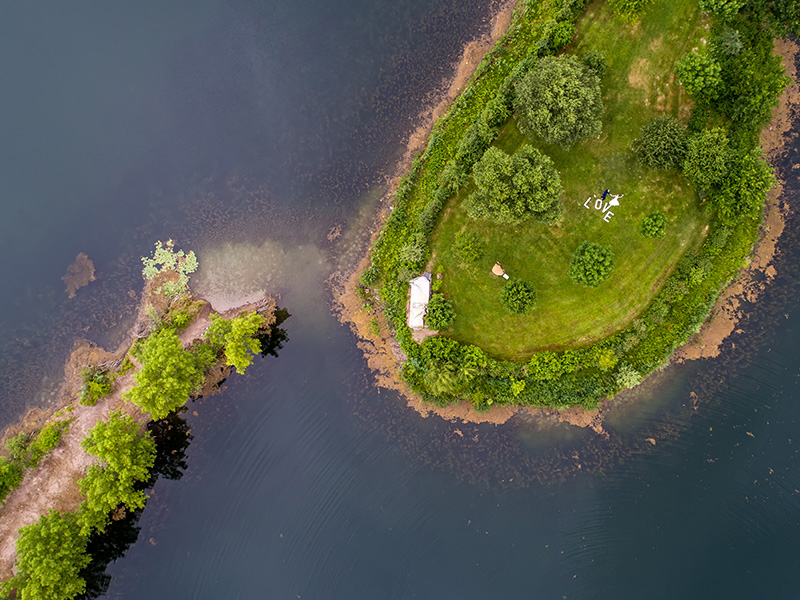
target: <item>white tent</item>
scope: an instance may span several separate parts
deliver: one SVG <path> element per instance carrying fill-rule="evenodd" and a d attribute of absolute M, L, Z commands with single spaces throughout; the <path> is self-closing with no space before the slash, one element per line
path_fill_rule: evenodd
<path fill-rule="evenodd" d="M 420 329 L 424 327 L 424 318 L 430 297 L 431 283 L 427 277 L 421 276 L 410 281 L 410 296 L 408 314 L 408 324 L 411 329 Z"/>

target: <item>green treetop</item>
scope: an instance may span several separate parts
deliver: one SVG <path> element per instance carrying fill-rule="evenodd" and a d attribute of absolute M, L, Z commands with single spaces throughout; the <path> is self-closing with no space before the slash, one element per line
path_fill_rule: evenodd
<path fill-rule="evenodd" d="M 521 131 L 530 138 L 540 137 L 546 142 L 568 148 L 583 139 L 600 135 L 603 109 L 599 77 L 594 71 L 582 63 L 574 55 L 559 57 L 545 57 L 517 82 L 515 93 L 515 107 L 517 120 Z"/>
<path fill-rule="evenodd" d="M 86 553 L 87 539 L 81 532 L 74 514 L 64 514 L 51 510 L 48 515 L 41 515 L 38 522 L 21 528 L 16 544 L 16 574 L 2 585 L 2 594 L 8 594 L 15 589 L 20 600 L 70 600 L 85 591 L 85 580 L 79 576 L 79 572 L 90 563 L 90 556 Z"/>
<path fill-rule="evenodd" d="M 224 347 L 224 352 L 228 365 L 235 367 L 238 373 L 243 373 L 252 362 L 253 356 L 261 351 L 261 346 L 259 341 L 253 337 L 266 321 L 265 317 L 255 312 L 244 312 L 232 319 L 224 319 L 215 313 L 211 317 L 212 322 L 205 334 L 208 341 L 213 345 L 219 347 Z"/>
<path fill-rule="evenodd" d="M 473 219 L 489 219 L 499 223 L 516 224 L 530 217 L 549 224 L 560 221 L 561 209 L 558 199 L 563 190 L 559 176 L 551 159 L 529 145 L 525 145 L 517 152 L 511 156 L 496 147 L 489 148 L 474 168 L 474 181 L 476 189 L 465 202 L 466 213 Z"/>

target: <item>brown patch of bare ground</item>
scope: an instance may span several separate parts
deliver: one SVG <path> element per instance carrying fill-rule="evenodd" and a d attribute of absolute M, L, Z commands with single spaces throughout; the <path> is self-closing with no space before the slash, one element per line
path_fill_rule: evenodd
<path fill-rule="evenodd" d="M 657 383 L 661 372 L 651 375 L 636 389 L 623 391 L 617 398 L 603 400 L 597 410 L 590 411 L 577 407 L 561 410 L 532 407 L 496 407 L 485 413 L 477 412 L 467 401 L 443 408 L 427 404 L 400 379 L 399 369 L 406 357 L 392 336 L 383 315 L 375 315 L 381 327 L 380 337 L 370 332 L 372 315 L 365 311 L 357 294 L 359 274 L 370 265 L 366 254 L 351 274 L 335 273 L 329 281 L 334 301 L 334 310 L 342 323 L 348 323 L 358 338 L 357 343 L 374 375 L 377 387 L 399 391 L 411 407 L 425 417 L 435 415 L 453 422 L 463 422 L 503 424 L 515 416 L 560 422 L 579 427 L 587 427 L 602 435 L 605 414 L 621 401 L 635 400 Z M 771 262 L 776 253 L 778 240 L 785 226 L 786 207 L 780 203 L 781 189 L 778 185 L 769 195 L 761 238 L 755 246 L 750 264 L 720 297 L 709 320 L 697 336 L 676 351 L 675 358 L 679 361 L 715 356 L 719 353 L 722 342 L 734 331 L 741 316 L 740 307 L 742 299 L 753 300 L 775 276 L 776 271 Z M 453 80 L 435 108 L 421 115 L 425 122 L 411 135 L 405 155 L 398 165 L 396 183 L 400 175 L 409 168 L 414 155 L 423 149 L 435 121 L 446 109 L 469 78 L 480 60 L 475 54 L 475 48 L 483 48 L 481 56 L 491 48 L 508 26 L 516 3 L 512 1 L 495 18 L 492 35 L 484 41 L 468 44 Z M 800 107 L 800 94 L 794 60 L 800 48 L 797 44 L 788 40 L 777 40 L 776 51 L 781 55 L 787 74 L 796 82 L 787 88 L 773 114 L 771 125 L 762 132 L 761 143 L 768 157 L 774 157 L 787 142 L 786 135 L 792 128 L 791 115 L 794 107 Z M 371 242 L 375 240 L 389 211 L 385 209 L 377 220 Z M 641 84 L 639 73 L 632 73 L 634 86 Z M 757 273 L 766 275 L 766 283 L 756 283 Z"/>
<path fill-rule="evenodd" d="M 77 342 L 65 365 L 65 377 L 59 393 L 61 411 L 65 408 L 74 420 L 56 448 L 46 456 L 36 468 L 28 472 L 18 488 L 11 492 L 0 511 L 0 580 L 8 579 L 12 574 L 15 557 L 15 545 L 19 528 L 37 521 L 39 516 L 53 509 L 64 512 L 75 510 L 83 499 L 77 482 L 96 458 L 82 450 L 80 442 L 99 421 L 107 418 L 109 413 L 120 410 L 130 415 L 143 426 L 150 420 L 149 414 L 123 399 L 123 395 L 135 385 L 132 372 L 118 378 L 113 385 L 112 392 L 93 406 L 83 406 L 78 403 L 81 385 L 81 372 L 86 366 L 119 361 L 126 355 L 146 320 L 143 301 L 138 318 L 127 339 L 116 352 L 108 352 L 84 341 Z M 189 326 L 179 334 L 185 348 L 200 340 L 211 321 L 212 307 L 207 302 Z M 268 317 L 268 324 L 274 321 L 275 302 L 271 297 L 227 311 L 223 316 L 232 317 L 243 311 L 257 310 Z M 230 374 L 230 368 L 219 366 L 211 370 L 199 395 L 208 396 L 218 391 L 220 382 Z"/>

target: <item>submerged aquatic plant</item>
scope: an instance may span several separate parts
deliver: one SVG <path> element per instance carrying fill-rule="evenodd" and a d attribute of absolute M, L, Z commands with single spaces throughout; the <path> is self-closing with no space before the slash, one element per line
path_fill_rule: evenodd
<path fill-rule="evenodd" d="M 151 281 L 165 274 L 165 281 L 157 288 L 156 293 L 162 293 L 168 298 L 175 298 L 187 292 L 189 275 L 197 270 L 198 264 L 194 250 L 186 253 L 182 250 L 174 251 L 174 240 L 170 239 L 164 242 L 159 241 L 155 243 L 155 250 L 151 257 L 142 257 L 143 268 L 142 274 L 146 281 Z"/>

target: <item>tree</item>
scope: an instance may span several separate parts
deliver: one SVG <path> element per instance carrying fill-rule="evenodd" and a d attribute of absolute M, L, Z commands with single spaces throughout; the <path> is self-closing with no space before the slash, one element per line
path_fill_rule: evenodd
<path fill-rule="evenodd" d="M 689 138 L 687 148 L 687 152 L 683 164 L 684 173 L 695 185 L 698 189 L 708 191 L 717 189 L 725 183 L 730 171 L 730 162 L 733 156 L 725 129 L 717 127 L 709 130 L 705 130 Z"/>
<path fill-rule="evenodd" d="M 79 576 L 79 572 L 90 563 L 90 556 L 86 553 L 87 539 L 81 532 L 74 513 L 62 514 L 52 509 L 49 514 L 40 516 L 38 522 L 21 528 L 16 544 L 16 574 L 2 586 L 2 593 L 7 594 L 16 589 L 20 600 L 70 600 L 85 591 L 85 580 Z"/>
<path fill-rule="evenodd" d="M 230 319 L 224 319 L 215 314 L 210 317 L 212 321 L 205 335 L 212 345 L 224 348 L 225 357 L 228 365 L 235 367 L 238 373 L 243 373 L 252 362 L 253 356 L 261 351 L 260 342 L 253 337 L 265 323 L 265 317 L 255 312 L 242 312 L 237 317 Z"/>
<path fill-rule="evenodd" d="M 582 139 L 599 135 L 602 125 L 601 119 L 603 111 L 599 78 L 596 73 L 573 56 L 545 57 L 516 83 L 514 105 L 520 130 L 529 138 L 540 137 L 546 142 L 568 148 Z"/>
<path fill-rule="evenodd" d="M 121 504 L 132 510 L 143 508 L 147 497 L 142 491 L 135 488 L 137 483 L 147 481 L 156 456 L 155 443 L 148 432 L 142 433 L 140 425 L 129 415 L 117 411 L 109 414 L 107 420 L 98 422 L 81 442 L 82 448 L 99 459 L 89 467 L 84 478 L 78 482 L 87 499 L 82 503 L 79 521 L 86 534 L 92 529 L 104 530 L 109 514 Z"/>
<path fill-rule="evenodd" d="M 677 119 L 671 116 L 661 116 L 653 119 L 641 129 L 639 138 L 633 141 L 632 146 L 639 162 L 652 168 L 661 169 L 667 169 L 680 165 L 686 153 L 687 139 L 686 130 Z"/>
<path fill-rule="evenodd" d="M 574 253 L 568 273 L 571 279 L 576 283 L 581 283 L 588 287 L 595 287 L 600 283 L 608 279 L 613 269 L 613 255 L 609 246 L 604 246 L 592 242 L 584 241 L 578 247 Z"/>
<path fill-rule="evenodd" d="M 148 337 L 142 347 L 139 359 L 143 367 L 133 375 L 137 384 L 125 394 L 126 398 L 149 413 L 154 420 L 162 419 L 186 402 L 190 394 L 202 384 L 204 373 L 198 367 L 194 356 L 183 348 L 182 342 L 173 329 L 161 329 Z"/>
<path fill-rule="evenodd" d="M 442 330 L 447 328 L 452 324 L 455 319 L 455 311 L 452 303 L 441 294 L 435 294 L 431 299 L 428 305 L 426 319 L 427 328 L 434 330 Z"/>
<path fill-rule="evenodd" d="M 665 234 L 667 219 L 666 214 L 660 211 L 656 211 L 644 217 L 641 224 L 641 232 L 643 236 L 651 238 L 663 238 Z"/>
<path fill-rule="evenodd" d="M 675 71 L 682 85 L 696 102 L 708 104 L 719 97 L 722 86 L 721 67 L 708 50 L 692 51 L 676 64 Z"/>
<path fill-rule="evenodd" d="M 766 199 L 767 194 L 771 187 L 777 183 L 772 167 L 766 162 L 759 148 L 748 152 L 739 153 L 732 159 L 731 176 L 719 192 L 715 193 L 710 196 L 712 202 L 722 220 L 729 223 L 741 218 L 749 217 L 754 218 L 758 217 Z"/>
<path fill-rule="evenodd" d="M 500 293 L 500 300 L 504 307 L 512 313 L 516 315 L 523 315 L 530 311 L 534 304 L 536 299 L 536 292 L 532 285 L 527 282 L 520 280 L 506 282 Z"/>
<path fill-rule="evenodd" d="M 713 13 L 724 20 L 729 20 L 733 18 L 747 2 L 747 0 L 700 0 L 699 4 L 702 11 Z"/>
<path fill-rule="evenodd" d="M 551 159 L 529 145 L 524 145 L 514 155 L 509 155 L 496 147 L 491 147 L 474 167 L 474 181 L 476 189 L 467 199 L 464 205 L 469 216 L 474 219 L 489 219 L 499 223 L 516 224 L 531 217 L 541 221 L 548 221 L 562 191 L 560 178 Z"/>

